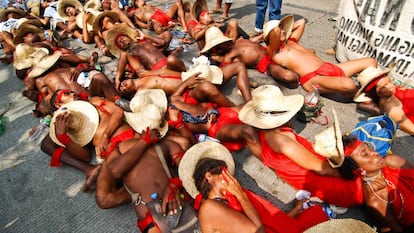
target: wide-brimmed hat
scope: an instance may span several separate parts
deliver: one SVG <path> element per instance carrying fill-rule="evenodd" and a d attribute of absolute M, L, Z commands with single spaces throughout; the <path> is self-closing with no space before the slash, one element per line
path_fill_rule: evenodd
<path fill-rule="evenodd" d="M 42 29 L 39 26 L 31 24 L 31 22 L 35 22 L 35 20 L 33 21 L 25 21 L 21 24 L 19 26 L 15 33 L 15 38 L 14 36 L 13 42 L 16 46 L 17 45 L 23 42 L 25 36 L 29 33 L 40 35 L 39 36 L 42 41 L 44 38 L 44 33 Z"/>
<path fill-rule="evenodd" d="M 200 73 L 198 77 L 202 78 L 214 84 L 222 84 L 223 80 L 223 72 L 218 66 L 212 65 L 211 66 L 207 57 L 202 55 L 197 58 L 193 58 L 193 64 L 186 72 L 182 72 L 181 77 L 182 75 L 182 80 L 184 81 L 189 78 L 193 75 L 197 73 Z"/>
<path fill-rule="evenodd" d="M 26 15 L 26 12 L 23 10 L 19 8 L 13 7 L 8 7 L 0 11 L 0 19 L 1 21 L 5 21 L 8 14 L 13 12 L 14 13 L 18 14 L 21 18 L 22 17 Z"/>
<path fill-rule="evenodd" d="M 93 30 L 96 32 L 100 31 L 102 26 L 102 20 L 106 17 L 107 17 L 111 18 L 113 22 L 115 22 L 119 21 L 119 15 L 116 13 L 112 11 L 106 11 L 96 16 L 93 23 Z"/>
<path fill-rule="evenodd" d="M 191 6 L 190 13 L 193 18 L 194 19 L 198 21 L 199 19 L 200 13 L 204 10 L 208 10 L 208 6 L 206 0 L 196 0 Z"/>
<path fill-rule="evenodd" d="M 70 17 L 66 14 L 65 10 L 68 6 L 72 6 L 76 9 L 82 11 L 83 11 L 83 7 L 82 3 L 77 0 L 58 0 L 57 8 L 56 9 L 59 16 L 63 19 L 67 19 Z"/>
<path fill-rule="evenodd" d="M 53 54 L 44 56 L 39 59 L 37 63 L 34 64 L 31 71 L 29 72 L 28 77 L 29 78 L 35 78 L 41 75 L 48 70 L 57 62 L 61 55 L 61 52 L 59 51 L 55 51 Z"/>
<path fill-rule="evenodd" d="M 367 86 L 368 85 L 377 78 L 389 73 L 395 66 L 395 64 L 392 64 L 392 65 L 385 69 L 377 68 L 373 67 L 369 67 L 363 70 L 357 77 L 358 82 L 360 83 L 360 87 L 357 92 L 354 96 L 353 100 L 356 102 L 363 102 L 370 101 L 371 99 L 365 95 L 364 91 Z"/>
<path fill-rule="evenodd" d="M 286 32 L 286 40 L 289 38 L 292 32 L 294 22 L 294 18 L 293 15 L 286 15 L 280 20 L 271 20 L 265 23 L 263 27 L 263 36 L 262 34 L 263 40 L 267 41 L 270 33 L 274 28 L 279 26 L 280 28 Z"/>
<path fill-rule="evenodd" d="M 344 160 L 344 148 L 342 140 L 342 134 L 340 128 L 338 118 L 335 109 L 332 110 L 334 121 L 333 125 L 329 127 L 320 133 L 314 136 L 315 141 L 314 146 L 314 150 L 321 155 L 327 157 L 329 163 L 331 167 L 335 168 L 341 166 Z"/>
<path fill-rule="evenodd" d="M 40 14 L 40 0 L 25 0 L 24 3 L 25 9 L 30 10 L 31 13 L 36 15 L 37 16 L 41 15 Z"/>
<path fill-rule="evenodd" d="M 52 141 L 60 146 L 65 147 L 56 137 L 55 125 L 56 117 L 61 114 L 69 110 L 71 115 L 70 121 L 71 119 L 70 126 L 67 133 L 73 142 L 81 146 L 84 146 L 90 142 L 93 138 L 97 130 L 99 122 L 99 115 L 97 110 L 93 105 L 86 101 L 74 101 L 62 105 L 59 109 L 55 111 L 51 120 L 50 127 L 49 135 Z"/>
<path fill-rule="evenodd" d="M 239 113 L 239 117 L 242 122 L 261 129 L 270 129 L 278 127 L 289 121 L 301 108 L 304 102 L 304 97 L 298 94 L 296 95 L 285 96 L 277 86 L 273 85 L 262 85 L 252 91 L 252 99 L 243 106 Z"/>
<path fill-rule="evenodd" d="M 145 111 L 146 106 L 150 104 L 154 104 L 155 105 L 159 108 L 162 115 L 166 112 L 168 103 L 166 95 L 163 89 L 144 89 L 142 90 L 138 90 L 137 92 L 131 100 L 129 105 L 132 112 L 139 112 L 143 110 Z"/>
<path fill-rule="evenodd" d="M 97 10 L 92 8 L 87 8 L 89 9 L 84 8 L 84 11 L 80 12 L 76 17 L 76 23 L 79 28 L 83 29 L 83 16 L 85 13 L 86 12 L 90 12 L 91 14 L 87 21 L 87 29 L 88 31 L 92 31 L 93 30 L 93 26 L 95 19 L 101 12 Z"/>
<path fill-rule="evenodd" d="M 21 43 L 16 46 L 15 51 L 15 55 L 13 63 L 13 65 L 16 70 L 20 70 L 24 69 L 29 68 L 34 64 L 38 62 L 41 57 L 47 56 L 49 51 L 45 48 L 37 48 L 24 43 Z"/>
<path fill-rule="evenodd" d="M 196 187 L 193 175 L 195 171 L 198 161 L 205 158 L 209 158 L 224 161 L 230 174 L 234 174 L 235 168 L 235 164 L 232 155 L 226 147 L 219 143 L 211 141 L 204 141 L 194 145 L 186 151 L 181 160 L 179 166 L 178 173 L 184 187 L 187 192 L 194 198 L 196 197 L 199 192 Z"/>
<path fill-rule="evenodd" d="M 147 127 L 151 129 L 158 129 L 160 133 L 161 137 L 164 137 L 168 131 L 168 124 L 165 119 L 164 114 L 160 111 L 159 107 L 154 104 L 148 104 L 146 107 L 137 112 L 124 112 L 124 115 L 128 123 L 137 133 L 141 133 L 146 131 Z"/>
<path fill-rule="evenodd" d="M 222 31 L 217 27 L 213 26 L 206 30 L 205 35 L 205 42 L 206 42 L 204 47 L 201 51 L 201 53 L 205 53 L 209 51 L 212 48 L 220 44 L 230 41 L 232 41 L 232 39 L 224 35 Z"/>
<path fill-rule="evenodd" d="M 107 46 L 112 55 L 113 55 L 118 58 L 119 58 L 120 55 L 122 51 L 115 43 L 115 39 L 119 36 L 121 35 L 125 35 L 132 39 L 134 41 L 136 41 L 138 36 L 138 31 L 126 25 L 120 25 L 116 27 L 115 27 L 108 31 L 107 35 L 105 38 L 105 43 Z"/>
<path fill-rule="evenodd" d="M 370 226 L 364 222 L 356 219 L 348 218 L 344 218 L 346 219 L 331 219 L 327 221 L 318 224 L 312 227 L 307 229 L 304 233 L 375 233 L 377 232 L 376 228 Z"/>
<path fill-rule="evenodd" d="M 100 10 L 102 5 L 100 0 L 91 0 L 87 1 L 84 5 L 84 9 L 89 9 L 91 8 L 96 10 Z"/>

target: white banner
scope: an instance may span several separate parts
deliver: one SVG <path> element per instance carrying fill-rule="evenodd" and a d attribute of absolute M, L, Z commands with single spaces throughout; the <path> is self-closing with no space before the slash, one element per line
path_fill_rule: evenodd
<path fill-rule="evenodd" d="M 390 75 L 395 80 L 395 84 L 414 88 L 414 0 L 341 0 L 337 22 L 337 28 L 338 28 L 336 53 L 337 59 L 341 62 L 363 57 L 372 57 L 376 59 L 380 67 L 386 67 L 395 62 L 396 66 Z"/>

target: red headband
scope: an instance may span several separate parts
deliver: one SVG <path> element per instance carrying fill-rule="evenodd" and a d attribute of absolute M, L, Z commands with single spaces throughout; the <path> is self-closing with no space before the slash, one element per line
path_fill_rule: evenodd
<path fill-rule="evenodd" d="M 61 97 L 62 99 L 63 94 L 68 93 L 71 91 L 69 90 L 60 90 L 58 93 L 58 94 L 55 100 L 55 105 L 59 104 L 61 101 Z"/>
<path fill-rule="evenodd" d="M 359 140 L 355 140 L 355 141 L 351 143 L 346 145 L 344 149 L 345 156 L 350 156 L 352 153 L 359 145 L 363 143 L 363 142 Z"/>
<path fill-rule="evenodd" d="M 203 10 L 200 12 L 199 19 L 206 14 L 210 13 L 207 11 L 209 10 Z"/>
<path fill-rule="evenodd" d="M 367 92 L 369 91 L 376 86 L 379 81 L 382 77 L 381 75 L 380 77 L 378 77 L 376 78 L 367 85 L 364 90 Z"/>

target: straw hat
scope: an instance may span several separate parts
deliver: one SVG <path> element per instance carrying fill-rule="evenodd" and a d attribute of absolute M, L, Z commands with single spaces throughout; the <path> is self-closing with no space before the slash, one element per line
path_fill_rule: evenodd
<path fill-rule="evenodd" d="M 21 43 L 16 46 L 15 51 L 15 58 L 13 64 L 14 68 L 18 70 L 29 68 L 34 64 L 38 62 L 38 59 L 48 55 L 49 51 L 45 48 L 36 48 L 24 43 Z"/>
<path fill-rule="evenodd" d="M 129 105 L 132 112 L 139 112 L 143 110 L 145 111 L 146 106 L 150 104 L 154 104 L 155 105 L 159 108 L 162 115 L 166 112 L 167 108 L 167 98 L 165 92 L 161 89 L 144 89 L 137 91 L 137 92 L 131 100 Z"/>
<path fill-rule="evenodd" d="M 373 67 L 369 67 L 362 71 L 357 77 L 358 82 L 360 83 L 360 87 L 359 89 L 353 98 L 355 102 L 363 102 L 370 101 L 371 99 L 365 95 L 364 90 L 367 86 L 368 85 L 377 78 L 389 73 L 395 66 L 395 63 L 394 63 L 386 69 L 382 69 Z"/>
<path fill-rule="evenodd" d="M 28 33 L 37 34 L 42 39 L 44 39 L 44 33 L 42 29 L 38 26 L 34 25 L 30 23 L 32 21 L 26 21 L 19 25 L 19 26 L 17 30 L 16 31 L 15 36 L 13 40 L 13 43 L 16 45 L 23 43 L 24 38 Z"/>
<path fill-rule="evenodd" d="M 195 169 L 199 160 L 206 158 L 221 160 L 225 162 L 227 166 L 228 173 L 234 174 L 235 168 L 235 164 L 232 156 L 228 149 L 221 144 L 216 142 L 210 141 L 204 141 L 194 145 L 186 151 L 181 160 L 179 166 L 178 173 L 181 180 L 186 191 L 194 198 L 196 197 L 199 192 L 196 187 L 195 183 L 193 176 Z"/>
<path fill-rule="evenodd" d="M 184 81 L 189 78 L 196 73 L 202 73 L 197 77 L 200 77 L 214 84 L 222 84 L 223 80 L 223 73 L 221 69 L 217 66 L 213 65 L 208 65 L 202 64 L 190 68 L 187 72 L 182 72 L 182 80 Z"/>
<path fill-rule="evenodd" d="M 96 32 L 101 31 L 102 24 L 102 20 L 106 17 L 112 18 L 110 19 L 114 22 L 120 21 L 119 20 L 119 15 L 116 13 L 112 11 L 106 11 L 96 16 L 93 23 L 93 30 Z"/>
<path fill-rule="evenodd" d="M 334 119 L 334 124 L 320 133 L 314 136 L 315 141 L 314 146 L 314 150 L 321 155 L 328 157 L 328 161 L 331 167 L 335 168 L 341 166 L 344 160 L 344 148 L 342 140 L 342 134 L 340 128 L 338 118 L 335 109 L 332 109 Z"/>
<path fill-rule="evenodd" d="M 65 10 L 68 6 L 72 6 L 76 9 L 82 11 L 83 11 L 83 5 L 77 0 L 58 0 L 57 8 L 57 12 L 60 17 L 65 20 L 69 18 L 70 17 L 66 14 Z"/>
<path fill-rule="evenodd" d="M 47 55 L 40 58 L 40 59 L 37 58 L 34 60 L 38 62 L 34 64 L 32 70 L 29 72 L 28 77 L 29 78 L 35 78 L 41 75 L 49 69 L 57 62 L 61 55 L 61 53 L 60 51 L 56 51 L 51 55 Z"/>
<path fill-rule="evenodd" d="M 40 14 L 40 0 L 26 0 L 24 3 L 24 5 L 25 9 L 26 9 L 37 16 L 41 15 Z"/>
<path fill-rule="evenodd" d="M 56 137 L 55 125 L 56 117 L 61 114 L 67 111 L 70 111 L 71 117 L 71 123 L 67 133 L 73 142 L 80 145 L 80 146 L 84 146 L 90 142 L 93 138 L 95 134 L 98 127 L 99 121 L 99 115 L 97 110 L 93 105 L 86 101 L 74 101 L 63 105 L 62 107 L 55 111 L 51 120 L 50 127 L 49 135 L 52 141 L 60 146 L 65 147 Z"/>
<path fill-rule="evenodd" d="M 3 21 L 7 20 L 6 18 L 9 13 L 15 13 L 19 15 L 21 17 L 25 16 L 26 14 L 27 13 L 23 10 L 19 8 L 13 7 L 8 7 L 0 11 L 0 20 Z"/>
<path fill-rule="evenodd" d="M 377 233 L 376 228 L 370 227 L 369 225 L 362 221 L 355 219 L 349 218 L 347 219 L 333 219 L 323 222 L 312 227 L 303 232 L 306 233 L 358 233 Z"/>
<path fill-rule="evenodd" d="M 294 22 L 294 18 L 293 15 L 286 15 L 280 20 L 271 20 L 265 23 L 263 27 L 263 38 L 266 42 L 270 33 L 274 28 L 278 26 L 283 30 L 286 32 L 286 40 L 289 38 L 292 32 Z"/>
<path fill-rule="evenodd" d="M 76 17 L 76 23 L 79 28 L 83 29 L 83 16 L 85 13 L 86 12 L 90 12 L 91 14 L 87 21 L 87 29 L 88 31 L 92 31 L 93 30 L 93 26 L 95 19 L 101 12 L 95 9 L 91 8 L 86 9 L 85 7 L 84 11 L 80 12 Z"/>
<path fill-rule="evenodd" d="M 118 58 L 119 58 L 120 55 L 122 51 L 115 43 L 115 39 L 120 35 L 125 35 L 132 39 L 134 41 L 136 41 L 138 36 L 138 31 L 126 25 L 120 25 L 108 31 L 107 35 L 105 38 L 105 43 L 110 51 L 112 55 L 113 55 Z"/>
<path fill-rule="evenodd" d="M 87 1 L 84 5 L 84 9 L 89 9 L 91 8 L 99 11 L 100 10 L 102 5 L 101 2 L 102 1 L 96 0 L 91 0 Z"/>
<path fill-rule="evenodd" d="M 300 109 L 304 102 L 304 97 L 301 95 L 296 95 L 284 96 L 279 87 L 272 85 L 262 85 L 252 91 L 252 100 L 246 103 L 239 112 L 239 117 L 242 122 L 261 129 L 271 129 L 282 125 L 289 121 Z"/>
<path fill-rule="evenodd" d="M 217 27 L 211 27 L 205 31 L 205 42 L 206 42 L 204 47 L 201 51 L 201 53 L 203 53 L 207 52 L 212 48 L 216 46 L 225 42 L 232 41 L 232 39 L 224 35 L 222 31 Z"/>
<path fill-rule="evenodd" d="M 154 104 L 149 104 L 144 108 L 140 109 L 140 111 L 136 112 L 124 112 L 124 115 L 129 125 L 138 133 L 145 132 L 147 127 L 151 129 L 158 129 L 160 133 L 161 137 L 164 137 L 168 131 L 168 124 L 164 117 L 164 114 L 160 111 L 159 107 Z"/>
<path fill-rule="evenodd" d="M 193 18 L 194 19 L 198 21 L 199 19 L 200 13 L 204 10 L 208 10 L 208 8 L 206 0 L 196 0 L 192 5 L 190 11 L 190 13 Z"/>

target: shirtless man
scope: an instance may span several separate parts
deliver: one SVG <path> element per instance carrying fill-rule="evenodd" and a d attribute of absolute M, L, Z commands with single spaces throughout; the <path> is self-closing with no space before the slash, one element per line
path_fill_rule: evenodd
<path fill-rule="evenodd" d="M 266 48 L 257 43 L 253 42 L 248 39 L 241 38 L 234 40 L 226 36 L 216 27 L 210 27 L 206 32 L 206 43 L 201 52 L 210 56 L 215 61 L 221 63 L 221 68 L 236 61 L 242 62 L 249 68 L 255 67 L 258 72 L 267 73 L 275 80 L 291 88 L 297 88 L 297 74 L 274 63 L 269 56 Z"/>
<path fill-rule="evenodd" d="M 146 0 L 138 0 L 136 2 L 137 8 L 134 14 L 135 21 L 140 27 L 148 30 L 153 29 L 157 34 L 161 34 L 162 32 L 167 31 L 169 27 L 177 25 L 174 19 L 178 17 L 182 26 L 182 31 L 187 31 L 186 26 L 185 20 L 182 0 L 176 0 L 175 4 L 171 5 L 167 12 L 164 12 L 153 5 L 146 4 Z"/>
<path fill-rule="evenodd" d="M 318 87 L 320 94 L 327 94 L 338 93 L 347 97 L 352 97 L 356 92 L 356 86 L 351 76 L 371 66 L 376 67 L 377 64 L 374 58 L 364 58 L 352 60 L 334 65 L 330 63 L 324 62 L 321 58 L 316 55 L 314 50 L 305 48 L 298 43 L 305 29 L 305 19 L 300 19 L 293 23 L 293 16 L 290 15 L 281 20 L 279 26 L 275 26 L 272 30 L 268 29 L 269 33 L 262 36 L 268 45 L 270 54 L 275 53 L 271 58 L 273 62 L 295 72 L 299 75 L 299 82 L 306 91 L 312 91 L 314 87 Z M 293 25 L 292 29 L 284 25 Z M 287 28 L 286 31 L 281 28 Z"/>
<path fill-rule="evenodd" d="M 119 60 L 117 74 L 115 78 L 115 87 L 119 89 L 121 78 L 128 63 L 131 69 L 132 73 L 138 73 L 150 70 L 167 69 L 181 72 L 187 70 L 184 64 L 180 59 L 173 55 L 165 56 L 159 48 L 163 46 L 168 46 L 164 38 L 146 35 L 140 31 L 132 30 L 127 27 L 123 27 L 119 26 L 109 31 L 105 39 L 107 45 L 114 56 L 119 56 Z M 138 43 L 134 41 L 138 39 Z M 157 47 L 154 45 L 160 45 Z"/>

